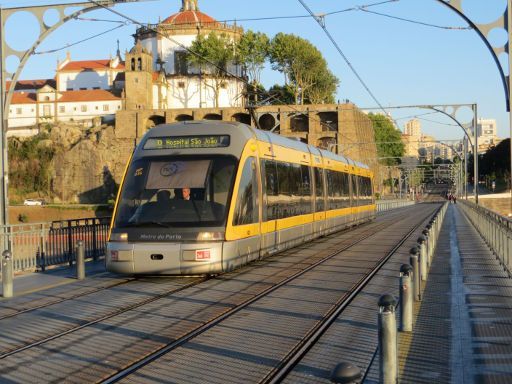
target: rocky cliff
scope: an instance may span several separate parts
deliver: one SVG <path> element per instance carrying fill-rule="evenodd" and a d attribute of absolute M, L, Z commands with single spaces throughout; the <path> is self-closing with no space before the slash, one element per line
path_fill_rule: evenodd
<path fill-rule="evenodd" d="M 81 203 L 104 203 L 113 198 L 121 181 L 126 164 L 134 148 L 134 141 L 130 139 L 120 139 L 115 137 L 113 126 L 100 126 L 88 129 L 67 125 L 59 125 L 51 129 L 50 140 L 57 149 L 53 162 L 54 172 L 52 176 L 51 192 L 54 202 Z"/>

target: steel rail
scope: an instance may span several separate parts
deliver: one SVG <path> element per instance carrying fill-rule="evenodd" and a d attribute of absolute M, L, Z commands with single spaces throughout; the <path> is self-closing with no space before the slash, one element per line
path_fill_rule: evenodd
<path fill-rule="evenodd" d="M 377 226 L 372 232 L 331 253 L 302 270 L 297 272 L 284 280 L 268 288 L 251 298 L 211 320 L 205 323 L 194 330 L 141 359 L 113 375 L 100 382 L 103 384 L 110 384 L 115 383 L 127 377 L 147 365 L 212 328 L 228 318 L 232 316 L 253 303 L 267 296 L 271 293 L 301 276 L 334 257 L 376 234 L 381 229 L 386 228 L 390 225 L 386 222 Z"/>
<path fill-rule="evenodd" d="M 59 337 L 64 336 L 100 322 L 140 307 L 181 291 L 192 287 L 212 278 L 212 276 L 208 276 L 204 277 L 198 277 L 198 280 L 186 285 L 165 292 L 152 297 L 121 308 L 108 314 L 95 319 L 88 321 L 83 324 L 41 339 L 21 347 L 17 347 L 5 352 L 0 353 L 0 360 L 15 354 L 31 348 L 59 338 Z M 42 308 L 51 306 L 51 305 L 70 300 L 71 298 L 53 302 L 46 305 L 42 305 L 37 308 L 32 308 L 4 316 L 0 320 L 14 317 L 23 313 Z M 90 292 L 82 295 L 76 295 L 76 298 L 88 295 L 96 292 Z M 118 284 L 128 283 L 138 281 L 135 277 L 132 280 Z M 105 288 L 105 290 L 114 287 L 112 286 Z M 338 233 L 346 231 L 349 229 L 343 230 L 338 232 Z M 99 289 L 96 291 L 100 291 L 104 289 Z"/>
<path fill-rule="evenodd" d="M 336 304 L 331 308 L 320 322 L 310 330 L 306 336 L 293 348 L 277 367 L 272 370 L 260 383 L 273 384 L 281 382 L 316 343 L 338 317 L 352 302 L 355 298 L 397 251 L 425 221 L 424 218 L 406 234 L 404 236 L 390 252 L 381 259 L 371 272 L 361 279 L 347 294 L 340 298 Z M 439 210 L 439 209 L 434 212 L 433 217 Z"/>
<path fill-rule="evenodd" d="M 40 345 L 77 331 L 90 326 L 140 307 L 161 299 L 199 284 L 211 278 L 212 277 L 198 277 L 198 281 L 194 281 L 172 290 L 165 292 L 128 306 L 119 309 L 101 317 L 78 326 L 48 337 L 44 338 L 32 343 L 11 350 L 0 354 L 0 360 L 26 350 Z"/>
<path fill-rule="evenodd" d="M 72 300 L 96 293 L 112 288 L 132 282 L 138 280 L 137 278 L 125 278 L 126 280 L 102 287 L 99 287 L 90 291 L 79 294 L 76 294 L 69 297 L 65 297 L 57 300 L 34 306 L 20 310 L 7 305 L 0 308 L 11 309 L 17 312 L 1 316 L 0 317 L 0 321 L 9 318 L 36 310 L 48 307 L 57 304 Z M 104 272 L 95 276 L 101 276 L 109 272 Z"/>

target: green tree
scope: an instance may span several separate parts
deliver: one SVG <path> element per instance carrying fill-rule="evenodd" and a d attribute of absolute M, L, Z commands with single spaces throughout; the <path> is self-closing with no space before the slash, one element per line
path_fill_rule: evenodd
<path fill-rule="evenodd" d="M 260 85 L 260 80 L 261 72 L 264 68 L 264 64 L 268 56 L 270 47 L 270 40 L 266 34 L 259 32 L 254 32 L 249 30 L 243 34 L 236 48 L 236 55 L 237 62 L 243 66 L 246 71 L 250 81 Z"/>
<path fill-rule="evenodd" d="M 219 96 L 221 88 L 227 79 L 232 76 L 228 71 L 228 66 L 235 61 L 235 42 L 225 34 L 218 35 L 214 33 L 210 33 L 206 38 L 204 35 L 199 35 L 189 48 L 193 52 L 187 56 L 188 62 L 197 67 L 204 74 L 203 78 L 204 84 L 213 90 L 215 97 L 215 107 L 219 107 Z"/>
<path fill-rule="evenodd" d="M 296 104 L 303 104 L 309 100 L 329 100 L 329 97 L 333 98 L 333 94 L 337 87 L 338 81 L 328 69 L 327 64 L 320 51 L 308 41 L 295 35 L 291 34 L 278 33 L 271 41 L 269 55 L 270 60 L 273 69 L 282 72 L 285 77 L 285 85 L 289 86 L 293 93 Z M 310 90 L 316 88 L 314 92 Z M 327 91 L 327 95 L 323 93 Z"/>
<path fill-rule="evenodd" d="M 400 164 L 400 160 L 398 158 L 403 157 L 405 152 L 405 146 L 401 139 L 401 133 L 394 125 L 390 118 L 384 115 L 369 113 L 368 116 L 372 122 L 375 134 L 375 140 L 377 147 L 377 153 L 379 158 L 383 158 L 380 163 L 387 165 L 395 165 Z"/>
<path fill-rule="evenodd" d="M 52 168 L 52 162 L 55 152 L 55 148 L 50 145 L 45 145 L 48 143 L 46 134 L 40 134 L 24 140 L 12 138 L 8 142 L 9 172 L 10 186 L 20 192 L 25 193 L 38 192 L 41 194 L 45 194 L 49 193 Z"/>

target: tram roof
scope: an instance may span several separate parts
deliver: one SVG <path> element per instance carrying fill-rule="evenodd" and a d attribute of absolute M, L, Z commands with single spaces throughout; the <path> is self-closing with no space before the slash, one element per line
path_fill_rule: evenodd
<path fill-rule="evenodd" d="M 291 139 L 271 132 L 260 130 L 245 124 L 236 122 L 219 121 L 213 120 L 201 120 L 197 121 L 187 121 L 178 123 L 161 125 L 154 128 L 147 132 L 146 137 L 156 137 L 169 133 L 169 129 L 183 128 L 190 129 L 194 126 L 204 126 L 207 122 L 209 133 L 220 132 L 219 130 L 226 129 L 232 130 L 247 140 L 255 135 L 258 140 L 307 153 L 342 162 L 346 164 L 355 166 L 366 169 L 370 169 L 367 165 L 350 159 L 341 155 L 310 145 L 304 143 L 299 140 Z M 185 133 L 184 131 L 179 133 Z"/>

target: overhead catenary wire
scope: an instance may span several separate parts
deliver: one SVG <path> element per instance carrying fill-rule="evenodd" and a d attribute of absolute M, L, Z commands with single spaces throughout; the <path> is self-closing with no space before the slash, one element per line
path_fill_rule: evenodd
<path fill-rule="evenodd" d="M 58 48 L 48 50 L 44 51 L 38 51 L 33 53 L 33 54 L 38 55 L 48 54 L 57 52 L 82 43 L 93 39 L 107 34 L 124 27 L 129 25 L 125 23 L 123 24 L 115 27 L 100 33 L 78 41 L 73 43 L 66 44 L 65 46 Z"/>
<path fill-rule="evenodd" d="M 358 72 L 344 53 L 341 49 L 339 45 L 333 37 L 322 21 L 321 17 L 315 15 L 311 9 L 307 5 L 303 0 L 298 0 L 301 4 L 309 13 L 311 17 L 315 19 L 336 49 L 341 56 L 359 81 L 365 89 L 370 96 L 376 103 L 385 114 L 387 114 L 387 112 L 379 101 L 359 74 Z"/>
<path fill-rule="evenodd" d="M 117 11 L 97 2 L 96 0 L 88 0 L 89 2 L 107 10 L 108 11 L 113 13 L 129 21 L 133 24 L 138 25 L 147 29 L 163 37 L 176 44 L 181 48 L 185 50 L 191 54 L 202 59 L 210 65 L 217 69 L 224 72 L 249 86 L 251 85 L 246 79 L 230 72 L 230 71 L 225 68 L 223 68 L 210 61 L 173 38 L 164 34 L 157 29 L 149 26 Z M 299 114 L 303 114 L 305 112 L 290 105 L 290 109 L 294 110 L 294 112 Z M 346 138 L 349 141 L 353 142 L 354 140 L 338 131 L 341 136 Z M 315 120 L 323 124 L 327 124 L 326 123 L 317 118 Z M 281 101 L 277 97 L 276 100 Z M 327 125 L 331 127 L 328 123 Z"/>

